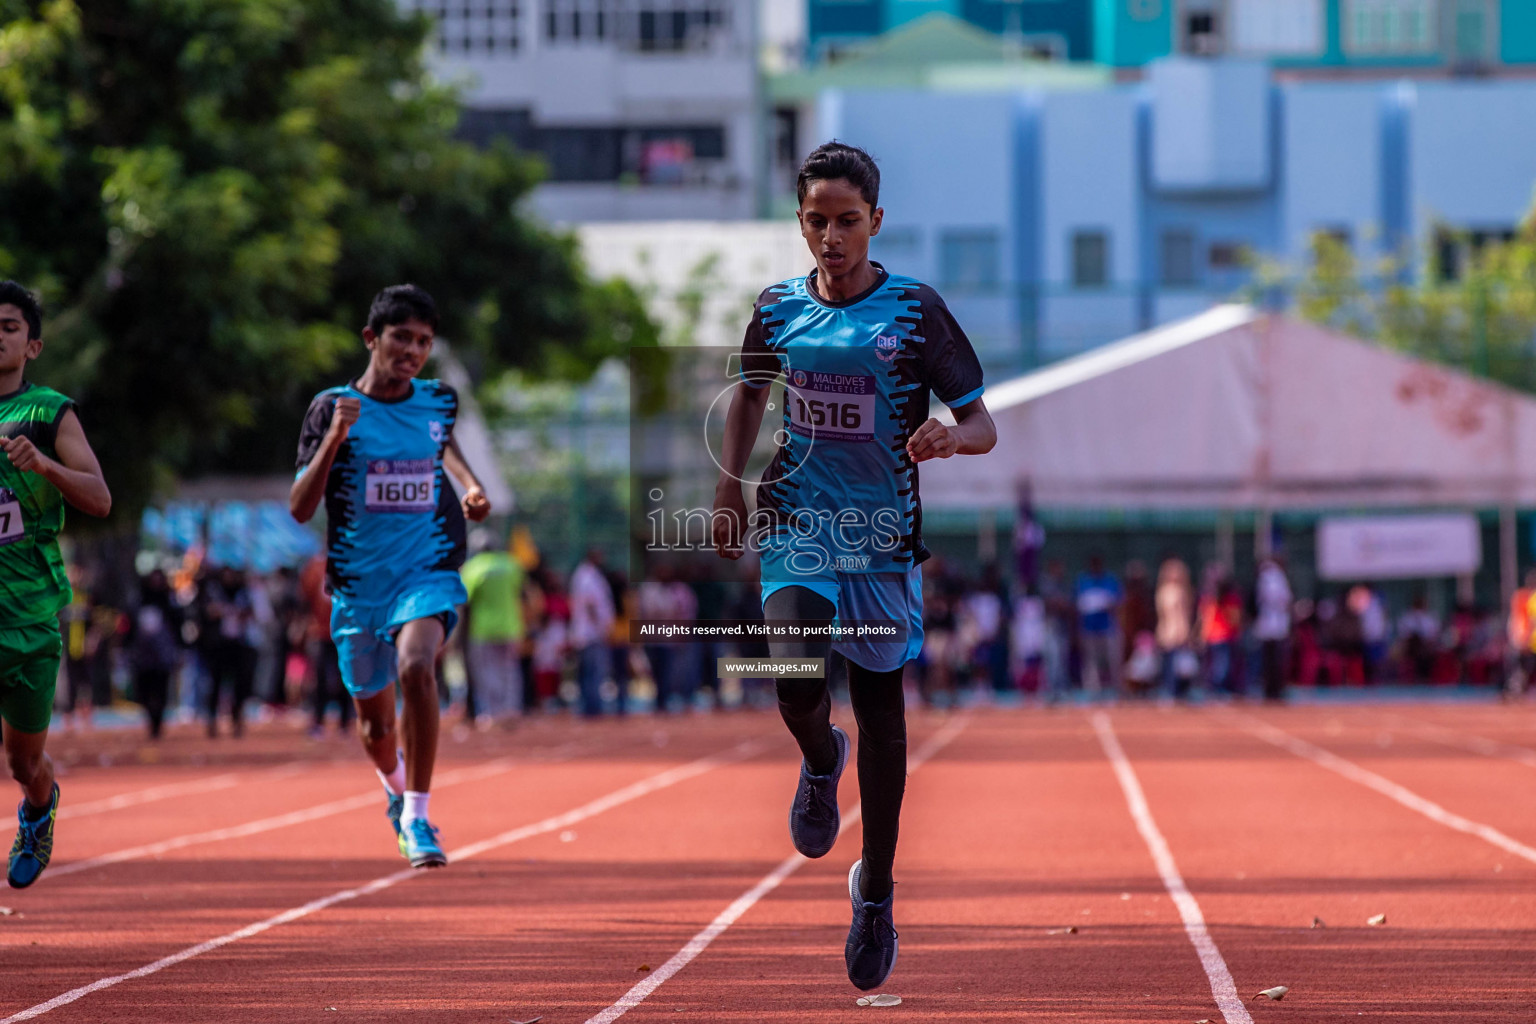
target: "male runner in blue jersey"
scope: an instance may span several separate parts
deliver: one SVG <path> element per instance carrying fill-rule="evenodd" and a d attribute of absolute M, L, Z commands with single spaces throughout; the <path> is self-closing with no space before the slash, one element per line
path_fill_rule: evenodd
<path fill-rule="evenodd" d="M 879 171 L 866 152 L 830 142 L 807 157 L 797 183 L 800 225 L 817 265 L 811 274 L 772 286 L 761 294 L 742 347 L 742 377 L 727 414 L 714 521 L 714 544 L 724 557 L 741 557 L 747 515 L 741 478 L 764 415 L 774 377 L 785 375 L 781 443 L 756 490 L 765 620 L 856 624 L 895 623 L 896 640 L 825 639 L 769 643 L 774 657 L 823 658 L 834 648 L 849 661 L 849 692 L 859 729 L 858 766 L 864 825 L 863 854 L 848 873 L 852 922 L 844 953 L 849 979 L 861 990 L 873 989 L 886 980 L 897 958 L 892 869 L 907 768 L 902 669 L 922 648 L 921 512 L 916 464 L 928 459 L 990 452 L 996 429 L 982 401 L 982 371 L 972 346 L 936 292 L 915 280 L 890 273 L 868 259 L 869 240 L 880 229 Z M 803 763 L 790 818 L 791 839 L 802 855 L 821 857 L 832 849 L 840 825 L 836 789 L 848 755 L 849 737 L 832 723 L 825 679 L 785 679 L 777 683 L 781 715 L 802 749 Z M 930 389 L 955 413 L 953 427 L 928 416 Z"/>
<path fill-rule="evenodd" d="M 458 572 L 465 558 L 465 517 L 480 522 L 491 512 L 485 493 L 452 439 L 459 403 L 454 389 L 436 380 L 415 380 L 432 350 L 438 318 L 432 297 L 412 284 L 385 288 L 374 300 L 363 335 L 371 356 L 368 367 L 355 382 L 323 391 L 312 400 L 302 428 L 289 508 L 297 521 L 308 522 L 324 498 L 327 515 L 327 584 L 333 598 L 332 627 L 344 682 L 357 707 L 361 740 L 386 789 L 387 810 L 401 854 L 415 867 L 443 866 L 448 861 L 428 816 L 429 791 L 438 741 L 439 709 L 434 663 L 467 598 Z M 396 737 L 396 677 L 404 706 L 400 725 L 403 753 Z M 445 478 L 445 468 L 465 490 L 457 501 Z"/>

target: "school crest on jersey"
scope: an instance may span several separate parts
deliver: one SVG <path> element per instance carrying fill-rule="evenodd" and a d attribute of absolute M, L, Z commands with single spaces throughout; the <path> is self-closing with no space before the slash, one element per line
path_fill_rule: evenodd
<path fill-rule="evenodd" d="M 877 352 L 877 357 L 884 361 L 893 362 L 899 354 L 900 348 L 900 339 L 898 334 L 880 334 L 876 336 L 875 341 Z"/>
<path fill-rule="evenodd" d="M 446 440 L 446 434 L 442 422 L 436 419 L 431 419 L 428 423 L 428 431 L 430 439 L 435 443 L 441 444 Z"/>

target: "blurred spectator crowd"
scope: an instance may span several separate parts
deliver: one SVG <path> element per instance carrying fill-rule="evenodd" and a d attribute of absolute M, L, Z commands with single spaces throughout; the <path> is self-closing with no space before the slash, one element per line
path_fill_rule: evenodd
<path fill-rule="evenodd" d="M 1093 556 L 1073 573 L 1061 559 L 1046 562 L 1031 584 L 1009 584 L 993 566 L 970 578 L 935 558 L 924 566 L 926 643 L 907 680 L 924 703 L 939 706 L 980 699 L 1052 701 L 1122 697 L 1283 699 L 1288 686 L 1370 686 L 1385 683 L 1504 685 L 1519 690 L 1536 670 L 1536 572 L 1505 614 L 1462 603 L 1440 618 L 1422 593 L 1394 617 L 1377 591 L 1365 583 L 1329 589 L 1315 598 L 1296 597 L 1280 559 L 1263 561 L 1252 580 L 1239 580 L 1219 564 L 1204 565 L 1197 578 L 1185 561 L 1170 556 L 1154 569 L 1134 561 L 1117 573 Z M 756 586 L 668 567 L 635 587 L 593 549 L 567 575 L 544 563 L 526 532 L 515 532 L 507 544 L 482 531 L 462 572 L 469 598 L 439 671 L 443 705 L 469 725 L 485 728 L 529 714 L 567 710 L 589 716 L 774 704 L 772 681 L 717 679 L 713 666 L 719 656 L 764 657 L 765 643 L 630 643 L 630 619 L 762 619 Z M 158 739 L 167 721 L 200 721 L 210 736 L 240 735 L 250 717 L 302 716 L 316 736 L 349 727 L 352 716 L 330 632 L 323 557 L 315 556 L 299 568 L 260 573 L 204 562 L 192 551 L 178 565 L 145 573 L 122 608 L 102 599 L 88 568 L 71 567 L 77 596 L 60 617 L 66 647 L 58 702 L 64 728 L 86 725 L 90 710 L 124 698 L 141 706 L 149 737 Z M 842 669 L 835 657 L 829 669 L 836 683 Z"/>

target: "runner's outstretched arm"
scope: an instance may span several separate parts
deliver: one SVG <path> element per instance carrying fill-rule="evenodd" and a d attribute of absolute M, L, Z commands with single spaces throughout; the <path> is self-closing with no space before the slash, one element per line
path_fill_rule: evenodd
<path fill-rule="evenodd" d="M 464 489 L 461 505 L 466 518 L 474 522 L 480 522 L 487 518 L 491 511 L 491 505 L 477 477 L 469 466 L 457 444 L 456 438 L 450 438 L 444 453 L 444 465 L 447 470 Z"/>
<path fill-rule="evenodd" d="M 985 454 L 991 451 L 997 440 L 996 427 L 982 399 L 978 399 L 952 410 L 957 422 L 954 426 L 948 426 L 931 417 L 913 433 L 907 444 L 907 451 L 914 463 L 936 458 L 948 458 L 956 454 L 971 455 Z"/>
<path fill-rule="evenodd" d="M 714 511 L 729 513 L 725 515 L 712 515 L 712 535 L 717 552 L 722 558 L 739 559 L 743 553 L 742 538 L 747 516 L 742 479 L 764 416 L 771 386 L 754 387 L 744 383 L 736 387 L 727 412 L 722 446 L 721 473 L 716 486 Z"/>
<path fill-rule="evenodd" d="M 18 436 L 0 440 L 0 446 L 17 469 L 36 473 L 50 482 L 72 506 L 92 516 L 105 517 L 111 510 L 111 496 L 97 459 L 86 438 L 75 412 L 68 409 L 59 421 L 54 446 L 58 459 L 49 458 L 37 449 L 28 438 Z"/>

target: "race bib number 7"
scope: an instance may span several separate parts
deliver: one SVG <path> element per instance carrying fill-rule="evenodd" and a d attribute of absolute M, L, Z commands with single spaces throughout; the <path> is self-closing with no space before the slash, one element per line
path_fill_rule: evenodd
<path fill-rule="evenodd" d="M 837 374 L 796 370 L 789 374 L 790 387 L 786 395 L 791 429 L 795 433 L 820 440 L 873 441 L 875 410 L 875 380 L 873 376 Z"/>
<path fill-rule="evenodd" d="M 376 460 L 368 462 L 365 480 L 365 508 L 366 512 L 393 513 L 427 513 L 435 510 L 435 465 L 432 459 L 413 460 Z"/>
<path fill-rule="evenodd" d="M 25 535 L 20 504 L 14 493 L 10 489 L 0 488 L 0 546 L 12 544 L 22 539 Z"/>

